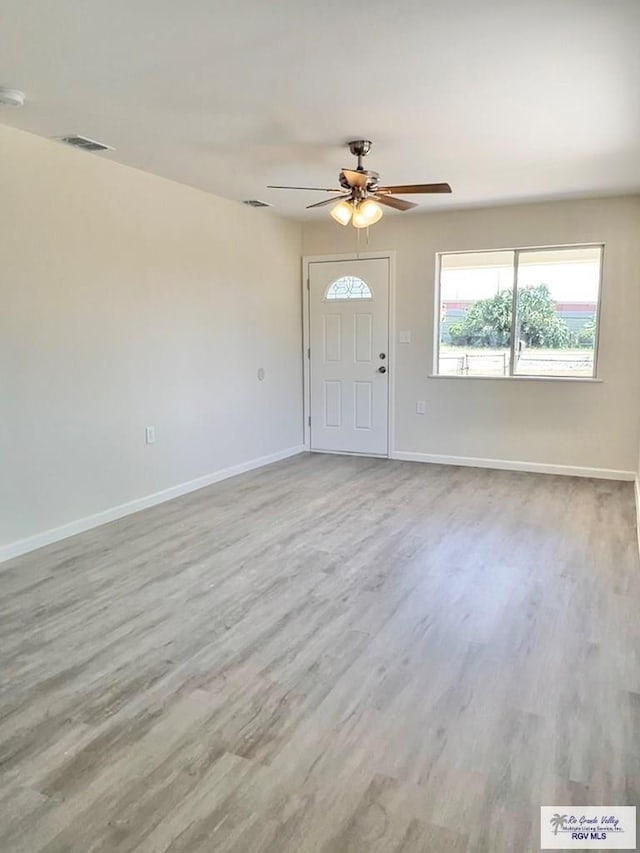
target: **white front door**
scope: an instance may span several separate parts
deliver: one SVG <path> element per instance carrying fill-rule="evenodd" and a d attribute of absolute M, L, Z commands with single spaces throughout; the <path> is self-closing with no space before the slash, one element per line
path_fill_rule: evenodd
<path fill-rule="evenodd" d="M 381 455 L 388 455 L 388 379 L 389 260 L 385 258 L 310 263 L 309 272 L 311 449 Z"/>

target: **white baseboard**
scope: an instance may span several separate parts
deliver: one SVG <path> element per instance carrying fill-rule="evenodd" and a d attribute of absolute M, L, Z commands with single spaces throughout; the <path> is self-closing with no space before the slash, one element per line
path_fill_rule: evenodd
<path fill-rule="evenodd" d="M 0 563 L 42 547 L 59 541 L 153 506 L 157 505 L 218 482 L 304 452 L 304 446 L 300 445 L 258 458 L 205 475 L 201 477 L 119 505 L 89 516 L 8 544 L 0 547 Z"/>
<path fill-rule="evenodd" d="M 620 470 L 582 467 L 523 461 L 441 455 L 399 451 L 394 451 L 391 455 L 392 459 L 417 462 L 493 469 L 583 477 L 624 481 L 632 481 L 636 479 L 636 472 Z"/>

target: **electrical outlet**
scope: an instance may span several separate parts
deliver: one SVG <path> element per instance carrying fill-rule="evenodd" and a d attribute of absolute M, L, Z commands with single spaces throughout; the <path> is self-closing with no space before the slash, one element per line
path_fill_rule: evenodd
<path fill-rule="evenodd" d="M 155 435 L 155 426 L 147 426 L 145 429 L 145 440 L 148 445 L 155 443 L 156 438 Z"/>
<path fill-rule="evenodd" d="M 422 415 L 426 414 L 426 402 L 424 401 L 417 401 L 416 404 L 416 413 Z"/>
<path fill-rule="evenodd" d="M 411 342 L 411 332 L 408 330 L 399 331 L 399 337 L 398 339 L 400 344 L 407 344 Z"/>

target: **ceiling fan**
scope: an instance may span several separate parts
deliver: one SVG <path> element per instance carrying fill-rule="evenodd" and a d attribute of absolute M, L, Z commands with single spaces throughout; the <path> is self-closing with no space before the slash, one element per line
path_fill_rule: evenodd
<path fill-rule="evenodd" d="M 336 194 L 331 198 L 307 206 L 308 209 L 334 204 L 330 214 L 335 221 L 345 226 L 350 222 L 357 228 L 365 228 L 379 221 L 384 213 L 381 204 L 403 212 L 413 208 L 418 204 L 397 198 L 392 194 L 397 193 L 402 195 L 415 194 L 452 193 L 449 183 L 418 184 L 379 186 L 379 174 L 375 171 L 363 169 L 362 160 L 371 150 L 372 142 L 368 140 L 355 140 L 347 143 L 351 152 L 357 159 L 356 169 L 341 169 L 338 180 L 341 188 L 296 187 L 290 186 L 268 186 L 273 189 L 288 189 L 325 192 Z"/>

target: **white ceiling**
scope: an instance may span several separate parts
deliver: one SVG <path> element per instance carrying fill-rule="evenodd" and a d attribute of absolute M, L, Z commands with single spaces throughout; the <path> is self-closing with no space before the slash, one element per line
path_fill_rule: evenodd
<path fill-rule="evenodd" d="M 304 212 L 304 205 L 323 199 L 322 194 L 266 190 L 267 183 L 334 186 L 339 169 L 354 162 L 344 144 L 349 138 L 372 138 L 375 146 L 365 165 L 379 171 L 385 183 L 450 181 L 453 196 L 414 197 L 422 210 L 508 201 L 639 191 L 640 185 L 640 0 L 351 0 L 57 0 L 2 0 L 0 19 L 0 84 L 24 89 L 29 100 L 23 110 L 0 108 L 0 121 L 49 137 L 79 132 L 116 147 L 115 152 L 97 155 L 110 158 L 232 199 L 259 198 L 273 203 L 282 215 L 299 217 L 326 216 L 326 211 Z"/>

